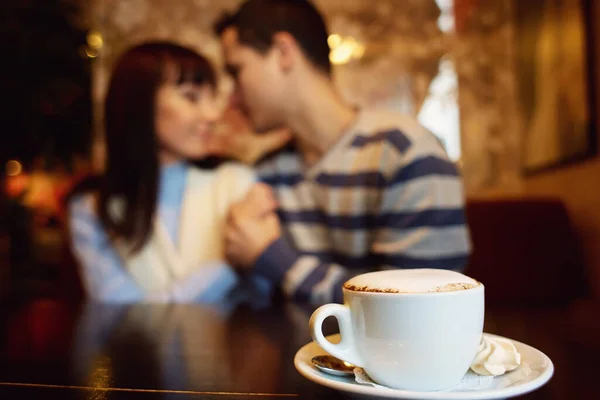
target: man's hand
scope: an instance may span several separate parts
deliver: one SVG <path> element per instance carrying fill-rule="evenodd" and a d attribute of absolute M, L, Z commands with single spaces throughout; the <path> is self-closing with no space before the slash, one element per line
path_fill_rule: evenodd
<path fill-rule="evenodd" d="M 269 245 L 280 237 L 281 233 L 280 223 L 275 211 L 277 207 L 277 203 L 269 186 L 264 184 L 256 184 L 243 200 L 232 206 L 228 218 L 225 232 L 226 236 L 226 257 L 232 265 L 247 269 L 253 266 L 257 259 Z"/>

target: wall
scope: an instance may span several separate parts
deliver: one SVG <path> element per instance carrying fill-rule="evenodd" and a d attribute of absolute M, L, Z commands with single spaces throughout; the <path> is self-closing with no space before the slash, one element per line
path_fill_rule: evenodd
<path fill-rule="evenodd" d="M 524 184 L 524 190 L 527 195 L 547 195 L 556 196 L 564 200 L 581 235 L 586 259 L 590 268 L 590 276 L 595 295 L 600 298 L 600 119 L 596 119 L 596 132 L 598 148 L 598 155 L 590 160 L 571 166 L 525 179 Z M 593 24 L 593 56 L 596 60 L 596 65 L 600 58 L 600 28 L 599 24 Z M 596 66 L 593 70 L 595 81 L 595 98 L 600 100 L 600 69 Z M 597 21 L 600 16 L 600 2 L 593 1 L 592 20 Z M 596 101 L 595 115 L 600 115 L 600 102 Z"/>
<path fill-rule="evenodd" d="M 528 177 L 523 177 L 516 194 L 512 188 L 502 187 L 477 191 L 472 196 L 493 197 L 520 196 L 547 196 L 558 197 L 565 202 L 576 229 L 580 236 L 594 297 L 600 298 L 600 147 L 599 145 L 598 156 L 583 162 L 560 168 Z M 596 23 L 593 27 L 593 57 L 600 61 L 600 26 Z M 593 72 L 595 76 L 595 98 L 600 100 L 600 68 L 595 67 Z M 600 15 L 600 2 L 593 1 L 593 20 L 597 20 Z M 596 122 L 596 134 L 600 145 L 600 118 Z M 595 115 L 600 114 L 600 102 L 596 101 Z"/>
<path fill-rule="evenodd" d="M 525 179 L 525 194 L 529 196 L 538 195 L 556 196 L 564 200 L 577 230 L 581 236 L 584 253 L 589 270 L 590 280 L 596 297 L 600 297 L 600 157 L 596 157 L 590 161 L 552 173 L 548 173 L 535 177 Z"/>
<path fill-rule="evenodd" d="M 376 4 L 363 0 L 313 0 L 328 22 L 330 32 L 346 37 L 352 37 L 364 46 L 363 54 L 352 62 L 335 68 L 336 79 L 344 95 L 359 103 L 373 103 L 392 96 L 397 97 L 403 96 L 407 91 L 398 89 L 408 74 L 412 84 L 408 92 L 413 91 L 419 104 L 427 93 L 430 82 L 437 73 L 439 59 L 447 50 L 447 42 L 436 24 L 441 11 L 434 0 L 403 0 L 399 8 L 397 0 L 377 0 Z M 219 66 L 221 60 L 219 44 L 212 32 L 212 25 L 224 10 L 234 10 L 242 0 L 195 0 L 175 5 L 169 0 L 93 0 L 88 10 L 89 24 L 103 35 L 104 45 L 95 61 L 95 100 L 102 101 L 108 75 L 115 60 L 124 50 L 137 43 L 151 39 L 168 39 L 193 47 L 207 56 Z"/>
<path fill-rule="evenodd" d="M 547 195 L 556 196 L 564 200 L 574 221 L 576 227 L 581 236 L 585 256 L 595 297 L 600 297 L 600 146 L 598 146 L 598 155 L 594 158 L 582 163 L 525 179 L 525 194 L 530 195 Z M 593 24 L 593 57 L 600 61 L 600 28 L 599 24 Z M 593 71 L 595 75 L 595 98 L 600 100 L 600 69 L 595 67 Z M 594 1 L 592 18 L 595 22 L 600 16 L 600 2 Z M 600 119 L 596 119 L 596 136 L 600 145 Z M 596 101 L 595 115 L 600 115 L 600 102 Z"/>
<path fill-rule="evenodd" d="M 315 0 L 328 17 L 332 32 L 353 36 L 366 43 L 366 53 L 361 61 L 336 69 L 339 86 L 348 98 L 373 103 L 399 103 L 389 98 L 409 92 L 412 103 L 419 104 L 430 81 L 435 76 L 439 57 L 451 49 L 460 82 L 459 97 L 463 146 L 463 165 L 468 194 L 472 196 L 494 197 L 547 195 L 562 198 L 567 205 L 576 227 L 582 236 L 584 249 L 596 295 L 600 294 L 600 158 L 527 178 L 522 176 L 520 159 L 521 135 L 519 112 L 515 108 L 514 32 L 511 22 L 511 0 L 486 1 L 460 0 L 460 10 L 466 10 L 457 21 L 457 36 L 450 38 L 441 35 L 435 24 L 440 12 L 433 0 L 378 0 L 374 3 L 363 0 Z M 152 38 L 169 38 L 197 48 L 219 64 L 219 44 L 210 31 L 211 24 L 223 10 L 235 7 L 240 0 L 193 0 L 174 7 L 171 0 L 95 0 L 89 10 L 90 25 L 103 34 L 104 46 L 94 65 L 94 100 L 97 108 L 102 101 L 110 68 L 116 56 L 133 43 Z M 595 28 L 598 58 L 600 59 L 600 26 Z M 600 2 L 594 1 L 594 16 L 600 16 Z M 102 153 L 102 142 L 98 141 L 98 154 Z M 600 85 L 596 95 L 600 99 Z"/>
<path fill-rule="evenodd" d="M 334 77 L 343 95 L 350 101 L 359 104 L 390 106 L 415 113 L 428 92 L 430 82 L 437 75 L 439 59 L 448 51 L 448 41 L 436 24 L 441 11 L 434 0 L 378 0 L 374 3 L 363 0 L 314 0 L 316 4 L 326 17 L 331 33 L 336 33 L 344 37 L 352 37 L 364 46 L 364 52 L 357 60 L 334 67 Z M 125 49 L 139 42 L 154 39 L 169 39 L 194 48 L 207 56 L 217 65 L 221 64 L 219 44 L 212 31 L 212 25 L 222 12 L 236 8 L 241 0 L 193 0 L 182 2 L 174 2 L 170 0 L 93 0 L 87 10 L 88 25 L 101 34 L 103 39 L 103 46 L 93 63 L 93 97 L 96 137 L 93 153 L 96 168 L 101 169 L 104 149 L 102 139 L 102 105 L 109 76 L 115 60 Z M 231 83 L 222 73 L 220 87 L 223 100 L 231 87 Z"/>
<path fill-rule="evenodd" d="M 522 181 L 520 161 L 521 131 L 519 112 L 516 105 L 516 75 L 514 59 L 515 35 L 511 17 L 512 0 L 479 1 L 475 0 L 461 0 L 457 2 L 456 17 L 457 23 L 452 50 L 458 76 L 458 98 L 460 110 L 461 139 L 462 143 L 462 166 L 466 190 L 469 195 L 478 195 L 493 188 L 500 188 L 502 193 L 520 193 L 522 189 Z"/>

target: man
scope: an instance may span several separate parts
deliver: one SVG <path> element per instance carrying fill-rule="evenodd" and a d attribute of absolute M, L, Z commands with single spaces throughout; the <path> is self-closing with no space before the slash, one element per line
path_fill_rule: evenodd
<path fill-rule="evenodd" d="M 281 148 L 289 142 L 291 137 L 288 129 L 284 128 L 273 129 L 269 132 L 265 132 L 260 135 L 255 134 L 247 118 L 237 85 L 235 89 L 230 98 L 222 119 L 223 134 L 214 136 L 209 144 L 212 154 L 218 156 L 237 159 L 248 164 L 254 164 L 265 156 Z M 235 25 L 237 16 L 226 13 L 214 26 L 214 33 L 221 38 L 224 59 L 227 59 L 227 52 L 235 42 L 236 38 Z M 235 134 L 227 134 L 228 131 Z"/>
<path fill-rule="evenodd" d="M 257 166 L 261 180 L 271 186 L 272 192 L 264 186 L 256 187 L 245 201 L 235 206 L 230 215 L 227 231 L 227 254 L 231 262 L 246 271 L 253 271 L 269 278 L 290 298 L 316 305 L 342 301 L 341 284 L 351 276 L 368 271 L 389 268 L 437 268 L 463 270 L 470 251 L 469 237 L 465 219 L 463 190 L 458 172 L 435 137 L 411 117 L 388 111 L 358 110 L 346 103 L 335 89 L 331 77 L 327 29 L 321 15 L 308 0 L 249 0 L 241 6 L 232 23 L 221 32 L 228 70 L 236 80 L 245 111 L 257 131 L 264 132 L 286 125 L 293 134 L 295 151 L 279 153 Z"/>

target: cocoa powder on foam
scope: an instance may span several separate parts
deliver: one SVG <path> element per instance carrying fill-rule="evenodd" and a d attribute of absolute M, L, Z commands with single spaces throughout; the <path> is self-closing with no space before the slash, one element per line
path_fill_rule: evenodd
<path fill-rule="evenodd" d="M 367 286 L 358 286 L 351 284 L 345 284 L 344 286 L 347 290 L 365 292 L 389 293 L 400 293 L 400 291 L 396 289 L 387 289 L 375 288 L 371 288 Z"/>
<path fill-rule="evenodd" d="M 480 285 L 479 284 L 473 283 L 451 283 L 438 287 L 434 288 L 426 293 L 445 292 L 463 290 L 472 289 Z M 344 288 L 351 291 L 365 292 L 378 293 L 403 293 L 397 289 L 385 288 L 373 288 L 366 286 L 359 286 L 351 284 L 344 284 Z"/>

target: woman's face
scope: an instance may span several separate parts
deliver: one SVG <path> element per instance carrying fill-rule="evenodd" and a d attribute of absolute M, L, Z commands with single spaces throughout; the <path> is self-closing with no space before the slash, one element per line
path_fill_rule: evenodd
<path fill-rule="evenodd" d="M 194 83 L 186 83 L 178 84 L 174 82 L 168 81 L 159 87 L 156 96 L 155 128 L 157 135 L 159 150 L 159 161 L 163 164 L 189 159 L 199 159 L 209 155 L 208 144 L 213 134 L 214 126 L 219 117 L 219 113 L 214 96 L 212 87 L 208 84 L 199 85 Z"/>

